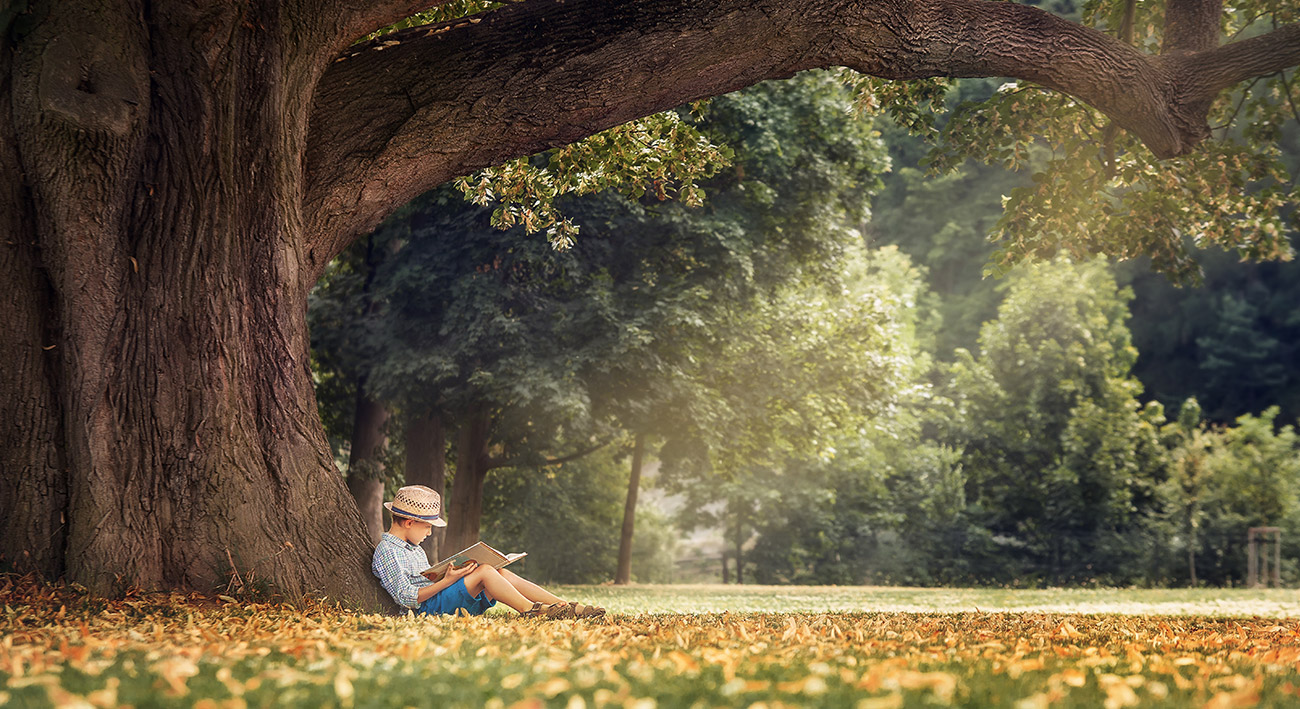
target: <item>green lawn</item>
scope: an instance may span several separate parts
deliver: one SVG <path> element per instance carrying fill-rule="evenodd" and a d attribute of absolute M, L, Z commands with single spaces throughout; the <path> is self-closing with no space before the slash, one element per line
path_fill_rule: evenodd
<path fill-rule="evenodd" d="M 1035 590 L 1003 589 L 802 586 L 741 586 L 719 585 L 656 585 L 561 587 L 559 591 L 575 598 L 586 599 L 620 613 L 869 612 L 949 613 L 975 611 L 998 611 L 1136 615 L 1140 614 L 1226 616 L 1300 617 L 1300 591 L 1293 589 L 1052 589 Z"/>
<path fill-rule="evenodd" d="M 1294 590 L 1009 590 L 696 586 L 560 587 L 565 596 L 605 604 L 611 615 L 599 621 L 526 620 L 499 609 L 482 618 L 391 617 L 354 613 L 309 600 L 278 604 L 178 594 L 136 594 L 121 601 L 103 601 L 66 588 L 8 584 L 0 577 L 0 706 L 9 707 L 333 707 L 492 707 L 496 709 L 619 707 L 638 709 L 661 707 L 847 707 L 861 709 L 950 706 L 1031 709 L 1050 707 L 1300 707 L 1300 610 Z"/>

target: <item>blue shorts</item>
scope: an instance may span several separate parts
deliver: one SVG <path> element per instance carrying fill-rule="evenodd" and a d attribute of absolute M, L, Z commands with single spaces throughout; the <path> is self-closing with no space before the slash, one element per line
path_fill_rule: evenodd
<path fill-rule="evenodd" d="M 496 601 L 488 598 L 484 589 L 476 596 L 471 596 L 467 589 L 464 578 L 460 578 L 454 584 L 422 602 L 418 608 L 418 612 L 431 615 L 455 615 L 458 609 L 463 609 L 470 615 L 474 616 L 481 615 L 488 609 L 496 605 Z"/>

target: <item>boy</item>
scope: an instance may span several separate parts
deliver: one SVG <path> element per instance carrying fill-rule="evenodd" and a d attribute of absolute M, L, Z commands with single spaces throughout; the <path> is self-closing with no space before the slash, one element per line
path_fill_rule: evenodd
<path fill-rule="evenodd" d="M 446 521 L 440 516 L 441 496 L 429 487 L 415 485 L 400 488 L 393 501 L 384 505 L 392 514 L 393 524 L 381 539 L 374 552 L 372 570 L 397 604 L 420 613 L 453 615 L 462 609 L 470 615 L 480 615 L 500 601 L 527 617 L 562 618 L 596 618 L 604 615 L 604 608 L 576 603 L 569 603 L 508 570 L 478 565 L 472 562 L 459 568 L 449 568 L 440 581 L 431 581 L 419 573 L 430 566 L 427 555 L 419 545 L 432 531 L 433 526 L 446 527 Z"/>

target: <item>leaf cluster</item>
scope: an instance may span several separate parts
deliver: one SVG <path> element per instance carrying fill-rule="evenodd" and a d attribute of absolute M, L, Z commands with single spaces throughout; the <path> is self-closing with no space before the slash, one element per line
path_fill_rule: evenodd
<path fill-rule="evenodd" d="M 696 208 L 704 202 L 704 191 L 698 183 L 732 161 L 731 148 L 713 143 L 675 111 L 652 115 L 615 127 L 566 146 L 535 156 L 522 158 L 457 179 L 456 185 L 472 203 L 482 206 L 494 205 L 492 225 L 505 230 L 520 224 L 527 235 L 545 229 L 552 247 L 561 250 L 571 248 L 580 229 L 571 218 L 563 215 L 555 200 L 565 195 L 580 196 L 613 190 L 633 200 L 649 194 L 660 200 L 675 197 Z"/>

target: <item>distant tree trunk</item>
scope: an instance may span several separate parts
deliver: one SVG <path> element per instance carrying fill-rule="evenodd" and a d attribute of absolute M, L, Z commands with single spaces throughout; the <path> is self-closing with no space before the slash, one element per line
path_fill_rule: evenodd
<path fill-rule="evenodd" d="M 458 437 L 456 468 L 451 484 L 451 501 L 449 506 L 446 542 L 448 549 L 458 551 L 479 540 L 483 494 L 486 476 L 490 468 L 488 449 L 491 422 L 488 408 L 481 406 L 474 408 L 462 423 Z"/>
<path fill-rule="evenodd" d="M 390 414 L 384 404 L 370 396 L 367 376 L 361 374 L 356 376 L 356 397 L 347 476 L 347 486 L 355 501 L 372 543 L 377 543 L 383 532 L 383 507 L 386 472 L 383 457 L 387 447 L 387 437 L 384 429 Z M 362 320 L 378 315 L 381 303 L 372 296 L 374 280 L 382 262 L 384 252 L 377 248 L 374 236 L 364 238 L 365 257 L 363 263 L 364 278 L 359 295 L 364 305 Z M 396 242 L 389 242 L 390 250 L 395 248 Z"/>
<path fill-rule="evenodd" d="M 385 477 L 383 455 L 388 444 L 384 429 L 390 414 L 384 405 L 370 397 L 362 381 L 358 385 L 347 480 L 348 489 L 352 494 L 372 542 L 377 543 L 384 532 L 383 522 Z"/>
<path fill-rule="evenodd" d="M 446 517 L 448 502 L 445 495 L 446 481 L 446 444 L 444 427 L 440 418 L 432 413 L 426 413 L 412 418 L 406 430 L 406 459 L 405 463 L 406 485 L 423 485 L 437 491 L 443 498 L 443 512 Z M 428 536 L 422 544 L 430 559 L 435 561 L 440 559 L 441 542 L 445 536 L 446 527 L 435 527 L 433 533 Z"/>
<path fill-rule="evenodd" d="M 721 572 L 722 582 L 724 585 L 730 583 L 730 572 L 728 562 L 728 555 L 724 548 L 720 556 L 721 564 Z"/>
<path fill-rule="evenodd" d="M 620 540 L 618 563 L 615 580 L 615 584 L 628 584 L 630 580 L 631 558 L 635 519 L 635 512 L 642 469 L 643 445 L 643 437 L 642 433 L 636 433 L 631 465 L 631 469 Z"/>
<path fill-rule="evenodd" d="M 743 547 L 744 539 L 742 534 L 743 530 L 743 520 L 738 510 L 736 518 L 735 539 L 734 537 L 735 547 L 734 551 L 736 584 L 743 585 Z"/>

